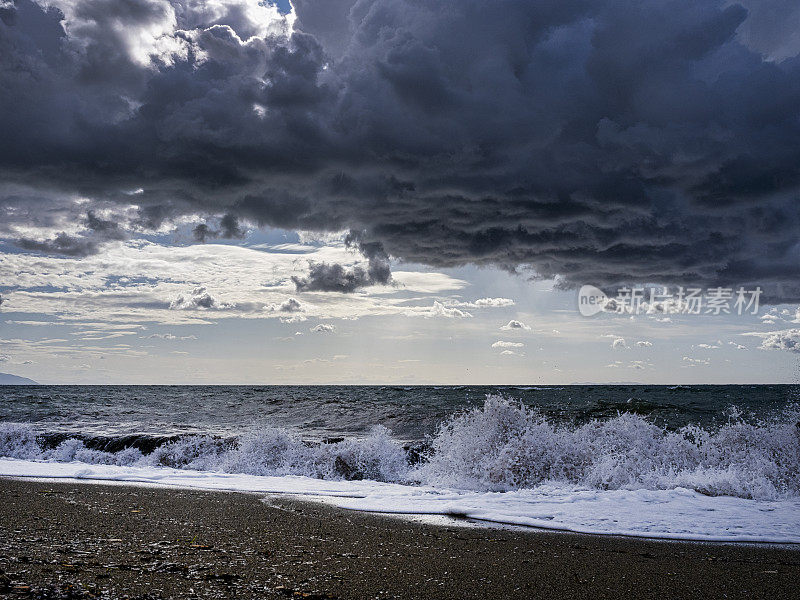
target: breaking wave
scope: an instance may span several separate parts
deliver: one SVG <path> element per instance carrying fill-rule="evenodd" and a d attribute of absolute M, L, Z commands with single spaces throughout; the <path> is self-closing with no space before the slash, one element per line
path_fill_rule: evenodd
<path fill-rule="evenodd" d="M 503 491 L 532 487 L 547 481 L 572 483 L 598 489 L 656 489 L 689 488 L 710 495 L 726 495 L 757 499 L 771 499 L 800 496 L 800 429 L 797 425 L 797 408 L 787 409 L 780 420 L 770 423 L 748 423 L 734 410 L 726 424 L 712 431 L 692 425 L 670 432 L 635 414 L 627 413 L 605 420 L 595 420 L 579 427 L 555 425 L 538 411 L 497 396 L 488 396 L 482 408 L 455 415 L 442 425 L 432 439 L 428 462 L 418 468 L 420 478 L 430 485 L 465 489 Z"/>
<path fill-rule="evenodd" d="M 0 427 L 0 456 L 23 459 L 63 462 L 77 461 L 90 464 L 153 467 L 163 466 L 172 468 L 274 476 L 297 475 L 325 479 L 370 479 L 378 481 L 400 481 L 409 470 L 407 450 L 390 437 L 390 431 L 381 426 L 375 427 L 370 436 L 364 439 L 347 439 L 331 443 L 309 444 L 285 429 L 271 428 L 252 431 L 232 441 L 204 435 L 189 435 L 167 441 L 146 453 L 133 446 L 114 452 L 87 447 L 87 441 L 76 438 L 67 438 L 52 447 L 28 424 L 2 423 Z"/>
<path fill-rule="evenodd" d="M 693 425 L 672 431 L 658 426 L 639 415 L 628 413 L 578 426 L 555 423 L 535 409 L 502 397 L 488 395 L 482 407 L 454 414 L 439 427 L 422 452 L 403 447 L 386 428 L 377 425 L 366 439 L 338 439 L 324 443 L 308 443 L 290 431 L 274 428 L 253 431 L 233 440 L 201 435 L 143 440 L 132 436 L 103 441 L 38 435 L 31 424 L 0 423 L 0 456 L 30 460 L 137 466 L 165 466 L 182 469 L 256 475 L 299 475 L 323 479 L 363 479 L 480 491 L 506 491 L 531 488 L 547 482 L 567 483 L 595 489 L 621 490 L 690 488 L 708 495 L 768 500 L 800 497 L 800 431 L 797 407 L 787 408 L 779 419 L 769 422 L 749 422 L 733 411 L 724 425 L 710 430 Z"/>

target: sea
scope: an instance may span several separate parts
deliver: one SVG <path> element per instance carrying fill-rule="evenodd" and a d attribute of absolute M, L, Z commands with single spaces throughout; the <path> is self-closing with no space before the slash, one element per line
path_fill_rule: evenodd
<path fill-rule="evenodd" d="M 415 517 L 430 516 L 475 525 L 501 525 L 586 533 L 721 542 L 800 544 L 800 385 L 661 385 L 465 386 L 0 386 L 0 476 L 62 479 L 261 493 L 267 498 L 284 493 L 349 509 Z"/>

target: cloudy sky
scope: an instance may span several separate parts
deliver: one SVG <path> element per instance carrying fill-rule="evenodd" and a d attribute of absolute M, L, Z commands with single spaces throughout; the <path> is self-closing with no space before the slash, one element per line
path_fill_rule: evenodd
<path fill-rule="evenodd" d="M 51 383 L 346 383 L 795 382 L 800 358 L 800 6 L 791 1 L 551 0 L 532 1 L 298 0 L 273 4 L 251 0 L 0 0 L 0 370 Z M 596 285 L 612 297 L 623 286 L 763 289 L 757 314 L 675 313 L 651 302 L 638 313 L 579 315 L 577 287 Z"/>

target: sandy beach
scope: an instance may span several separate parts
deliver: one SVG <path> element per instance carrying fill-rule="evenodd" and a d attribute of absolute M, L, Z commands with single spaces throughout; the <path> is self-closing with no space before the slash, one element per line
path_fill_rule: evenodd
<path fill-rule="evenodd" d="M 5 479 L 0 480 L 0 595 L 42 598 L 491 598 L 795 598 L 800 587 L 800 548 L 672 542 L 547 532 L 432 525 L 371 514 L 352 512 L 287 498 L 248 494 Z"/>

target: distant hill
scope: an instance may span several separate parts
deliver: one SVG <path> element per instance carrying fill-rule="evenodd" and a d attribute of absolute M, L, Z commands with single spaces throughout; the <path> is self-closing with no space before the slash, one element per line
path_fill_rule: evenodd
<path fill-rule="evenodd" d="M 0 373 L 0 385 L 38 385 L 38 383 L 31 379 L 11 374 Z"/>

